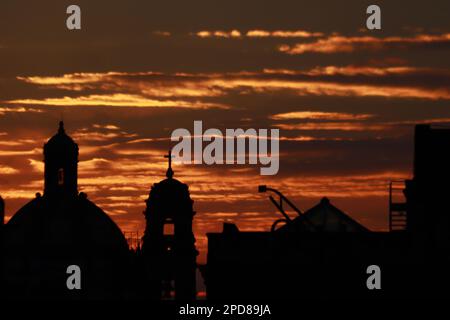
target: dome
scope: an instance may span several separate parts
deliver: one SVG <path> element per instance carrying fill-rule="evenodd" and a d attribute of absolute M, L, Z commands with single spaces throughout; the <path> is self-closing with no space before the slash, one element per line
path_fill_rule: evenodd
<path fill-rule="evenodd" d="M 7 224 L 15 243 L 33 246 L 41 244 L 47 246 L 56 247 L 60 246 L 67 250 L 68 248 L 85 250 L 87 252 L 94 250 L 117 250 L 119 251 L 128 250 L 128 245 L 120 229 L 109 216 L 93 203 L 87 199 L 85 195 L 82 194 L 74 199 L 67 199 L 62 202 L 55 202 L 48 198 L 38 196 L 23 207 L 13 216 Z"/>
<path fill-rule="evenodd" d="M 148 209 L 153 208 L 166 214 L 170 218 L 175 218 L 174 215 L 182 214 L 186 214 L 186 211 L 182 208 L 190 208 L 189 212 L 192 212 L 192 201 L 190 197 L 188 185 L 183 183 L 176 179 L 170 178 L 162 180 L 161 182 L 153 184 L 149 196 L 146 202 Z"/>
<path fill-rule="evenodd" d="M 71 148 L 77 151 L 78 153 L 78 146 L 71 137 L 66 134 L 63 121 L 62 120 L 59 124 L 59 128 L 57 134 L 56 134 L 48 140 L 44 147 L 44 153 L 48 153 L 46 152 L 56 150 L 63 151 L 67 151 L 67 149 L 71 149 Z"/>
<path fill-rule="evenodd" d="M 38 196 L 23 207 L 12 217 L 6 226 L 4 272 L 7 276 L 6 286 L 11 297 L 19 297 L 59 299 L 91 299 L 118 298 L 124 295 L 126 291 L 126 280 L 129 264 L 129 252 L 127 242 L 120 229 L 109 216 L 82 194 L 62 202 L 53 201 L 53 199 Z M 82 271 L 82 283 L 83 289 L 80 295 L 68 290 L 65 285 L 67 277 L 66 269 L 70 265 L 78 265 Z"/>
<path fill-rule="evenodd" d="M 188 211 L 191 218 L 194 213 L 192 210 L 192 206 L 193 202 L 190 197 L 188 185 L 183 183 L 178 180 L 173 178 L 174 174 L 172 167 L 172 157 L 171 150 L 169 150 L 169 154 L 165 156 L 168 160 L 169 165 L 166 174 L 166 179 L 154 184 L 151 188 L 148 199 L 146 200 L 147 208 L 146 212 L 154 210 L 160 211 L 168 218 L 172 219 L 182 215 L 186 215 L 186 211 Z M 187 215 L 185 218 L 190 219 Z"/>
<path fill-rule="evenodd" d="M 63 122 L 60 122 L 58 133 L 51 138 L 44 146 L 45 163 L 44 182 L 44 195 L 37 194 L 36 198 L 25 205 L 10 219 L 5 228 L 5 247 L 4 272 L 7 276 L 6 285 L 9 297 L 61 299 L 91 299 L 118 298 L 126 294 L 126 279 L 130 261 L 128 244 L 120 229 L 109 216 L 87 198 L 85 194 L 77 192 L 77 178 L 78 146 L 65 132 Z M 82 271 L 82 290 L 78 293 L 66 289 L 67 268 L 72 265 L 78 266 Z"/>

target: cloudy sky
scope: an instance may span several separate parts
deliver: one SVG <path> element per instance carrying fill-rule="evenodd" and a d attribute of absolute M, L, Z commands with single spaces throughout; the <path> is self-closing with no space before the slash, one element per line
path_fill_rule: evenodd
<path fill-rule="evenodd" d="M 385 230 L 387 226 L 387 185 L 390 180 L 411 178 L 414 124 L 423 122 L 444 125 L 450 122 L 450 20 L 450 1 L 438 0 L 428 7 L 421 1 L 379 1 L 382 11 L 382 31 L 365 30 L 366 8 L 372 2 L 364 1 L 279 1 L 76 1 L 82 11 L 82 31 L 69 31 L 66 27 L 66 9 L 73 1 L 40 1 L 2 0 L 0 4 L 0 193 L 7 203 L 7 219 L 43 188 L 42 145 L 56 132 L 58 122 L 64 118 L 67 132 L 80 144 L 79 187 L 98 205 L 111 215 L 124 231 L 143 231 L 145 200 L 151 185 L 165 177 L 166 161 L 163 156 L 173 144 L 168 137 L 175 128 L 193 129 L 193 120 L 202 120 L 205 128 L 280 128 L 280 172 L 274 177 L 261 177 L 258 166 L 174 165 L 175 177 L 189 184 L 196 211 L 195 228 L 201 263 L 205 260 L 206 232 L 221 231 L 223 221 L 235 222 L 241 230 L 267 230 L 279 216 L 265 196 L 257 193 L 258 184 L 266 184 L 282 191 L 303 210 L 310 208 L 324 196 L 361 223 L 374 230 Z"/>

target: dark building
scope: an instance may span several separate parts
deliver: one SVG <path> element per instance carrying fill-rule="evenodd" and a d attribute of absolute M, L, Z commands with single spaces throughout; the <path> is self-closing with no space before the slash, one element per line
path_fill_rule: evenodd
<path fill-rule="evenodd" d="M 285 218 L 275 221 L 271 232 L 240 232 L 235 225 L 225 224 L 222 233 L 208 233 L 208 262 L 201 270 L 205 278 L 208 299 L 216 300 L 227 299 L 275 299 L 367 297 L 399 298 L 432 297 L 449 297 L 447 290 L 450 280 L 448 269 L 450 265 L 450 212 L 446 200 L 450 195 L 450 152 L 450 129 L 432 128 L 427 125 L 417 125 L 415 133 L 414 178 L 406 181 L 404 191 L 406 203 L 390 204 L 397 211 L 405 212 L 405 227 L 393 232 L 371 232 L 331 204 L 325 197 L 318 205 L 303 213 L 293 206 L 298 215 L 294 220 L 288 217 L 281 202 L 282 195 L 277 191 L 280 196 L 280 203 L 269 197 Z M 367 269 L 371 265 L 380 266 L 382 273 L 382 290 L 368 290 L 366 285 Z M 279 221 L 285 224 L 277 228 Z M 289 205 L 289 199 L 284 198 Z"/>
<path fill-rule="evenodd" d="M 187 185 L 173 178 L 174 173 L 171 167 L 171 155 L 169 151 L 169 167 L 166 174 L 166 179 L 153 185 L 146 201 L 147 207 L 144 213 L 146 220 L 146 228 L 143 243 L 142 251 L 145 263 L 145 271 L 147 280 L 149 296 L 153 299 L 161 299 L 194 300 L 196 296 L 196 257 L 198 253 L 195 247 L 195 239 L 192 228 L 193 218 L 195 214 Z"/>
<path fill-rule="evenodd" d="M 350 217 L 345 213 L 333 205 L 328 198 L 323 198 L 320 203 L 310 209 L 303 214 L 294 218 L 291 223 L 286 224 L 279 228 L 276 232 L 293 232 L 310 231 L 333 232 L 369 232 L 369 230 Z"/>
<path fill-rule="evenodd" d="M 302 212 L 277 190 L 261 186 L 260 192 L 274 192 L 280 196 L 279 203 L 270 195 L 272 202 L 284 217 L 276 220 L 269 232 L 241 232 L 235 224 L 224 224 L 223 233 L 208 233 L 208 250 L 207 265 L 201 268 L 205 282 L 208 300 L 259 300 L 314 298 L 385 298 L 448 297 L 450 257 L 450 214 L 446 200 L 450 195 L 450 156 L 447 150 L 450 145 L 450 130 L 418 125 L 415 134 L 414 174 L 403 189 L 406 201 L 402 203 L 390 203 L 390 212 L 401 213 L 401 224 L 393 232 L 372 232 L 336 207 L 325 197 L 312 209 Z M 137 298 L 194 300 L 196 296 L 196 251 L 192 224 L 195 213 L 188 186 L 173 178 L 170 153 L 166 179 L 154 184 L 150 191 L 145 212 L 146 224 L 142 250 L 130 251 L 126 239 L 115 223 L 83 193 L 78 193 L 77 180 L 78 146 L 65 132 L 62 122 L 58 131 L 44 146 L 45 168 L 44 195 L 39 194 L 22 208 L 3 226 L 5 202 L 0 198 L 1 266 L 0 289 L 7 299 L 127 299 Z M 372 265 L 380 266 L 382 273 L 382 290 L 367 290 L 367 268 Z M 68 276 L 67 267 L 75 264 L 81 268 L 81 290 L 68 290 L 66 283 Z M 298 214 L 293 218 L 285 213 L 288 205 Z M 392 226 L 397 222 L 390 218 Z"/>
<path fill-rule="evenodd" d="M 78 175 L 78 156 L 79 152 L 78 145 L 65 133 L 63 121 L 59 125 L 58 133 L 51 138 L 44 146 L 45 179 L 44 182 L 44 196 L 59 198 L 76 196 L 78 193 L 77 179 Z"/>
<path fill-rule="evenodd" d="M 417 125 L 415 132 L 414 178 L 406 181 L 406 189 L 405 189 L 407 216 L 407 230 L 415 235 L 416 248 L 424 254 L 429 254 L 436 251 L 445 252 L 449 252 L 450 248 L 450 210 L 446 200 L 450 197 L 450 129 L 434 128 L 428 125 Z M 448 263 L 447 254 L 441 256 L 446 258 Z"/>
<path fill-rule="evenodd" d="M 62 121 L 58 131 L 44 146 L 45 168 L 45 187 L 43 197 L 39 194 L 16 213 L 4 227 L 4 243 L 3 294 L 10 299 L 97 299 L 120 298 L 128 296 L 129 290 L 127 277 L 130 272 L 129 267 L 130 256 L 127 243 L 121 231 L 108 215 L 88 199 L 85 193 L 78 194 L 77 183 L 78 146 L 65 132 Z M 69 290 L 66 283 L 68 277 L 67 268 L 71 265 L 78 265 L 81 270 L 81 290 Z"/>
<path fill-rule="evenodd" d="M 5 208 L 5 203 L 2 197 L 0 195 L 0 229 L 4 224 Z"/>
<path fill-rule="evenodd" d="M 323 198 L 317 205 L 280 227 L 269 232 L 242 232 L 233 224 L 225 224 L 222 233 L 208 233 L 208 251 L 207 264 L 202 270 L 205 280 L 208 299 L 215 300 L 237 299 L 239 300 L 254 299 L 268 300 L 279 299 L 320 298 L 348 298 L 377 296 L 377 292 L 368 292 L 365 282 L 367 278 L 366 270 L 369 265 L 383 265 L 382 269 L 398 275 L 400 268 L 394 265 L 405 259 L 407 240 L 402 234 L 372 232 L 335 207 L 327 198 Z"/>

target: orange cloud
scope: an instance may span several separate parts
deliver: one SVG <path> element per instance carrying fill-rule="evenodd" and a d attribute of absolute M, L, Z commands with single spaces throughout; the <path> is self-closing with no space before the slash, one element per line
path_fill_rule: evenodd
<path fill-rule="evenodd" d="M 41 151 L 39 148 L 35 148 L 31 150 L 0 150 L 0 157 L 5 156 L 18 156 L 33 155 L 37 155 L 42 153 L 42 149 Z"/>
<path fill-rule="evenodd" d="M 374 117 L 374 115 L 368 114 L 353 114 L 347 113 L 325 112 L 303 111 L 296 112 L 292 112 L 272 115 L 270 118 L 274 120 L 279 120 L 302 119 L 307 119 L 328 120 L 365 120 Z"/>
<path fill-rule="evenodd" d="M 98 132 L 87 131 L 85 132 L 74 132 L 72 135 L 73 138 L 80 141 L 104 141 L 111 140 L 115 138 L 129 138 L 136 137 L 136 135 L 134 134 L 128 134 L 124 132 L 106 132 L 108 133 Z"/>
<path fill-rule="evenodd" d="M 286 130 L 326 130 L 349 131 L 378 131 L 390 129 L 403 125 L 408 125 L 412 126 L 418 124 L 424 123 L 431 124 L 441 124 L 450 123 L 450 118 L 424 118 L 416 120 L 390 121 L 377 123 L 357 122 L 359 121 L 351 122 L 309 122 L 293 124 L 275 124 L 275 127 Z M 331 138 L 323 138 L 325 139 L 301 136 L 296 138 L 286 138 L 283 140 L 300 141 L 329 140 Z M 344 119 L 346 118 L 339 119 L 340 113 L 337 118 L 321 118 L 306 118 L 304 119 L 336 120 L 365 120 L 363 114 L 361 119 L 353 118 Z M 303 118 L 293 118 L 280 118 L 276 120 L 282 120 L 303 119 Z"/>
<path fill-rule="evenodd" d="M 153 34 L 157 36 L 167 37 L 171 36 L 171 33 L 167 31 L 154 31 Z"/>
<path fill-rule="evenodd" d="M 17 188 L 13 190 L 0 190 L 0 193 L 3 198 L 7 200 L 14 199 L 30 199 L 34 198 L 35 194 L 35 192 L 31 190 L 22 190 L 19 188 Z"/>
<path fill-rule="evenodd" d="M 120 128 L 118 126 L 110 124 L 105 125 L 95 124 L 94 123 L 93 127 L 99 129 L 115 130 L 119 130 Z"/>
<path fill-rule="evenodd" d="M 351 66 L 332 66 L 316 67 L 309 70 L 265 69 L 261 72 L 214 73 L 206 74 L 164 74 L 151 72 L 131 73 L 110 72 L 104 73 L 80 73 L 63 75 L 59 77 L 23 77 L 18 79 L 34 84 L 55 87 L 61 89 L 76 91 L 94 89 L 107 92 L 107 94 L 83 95 L 76 97 L 63 97 L 39 99 L 21 99 L 8 101 L 13 104 L 34 104 L 60 106 L 76 106 L 159 107 L 178 107 L 194 109 L 220 108 L 226 109 L 231 107 L 221 103 L 206 102 L 202 99 L 223 96 L 233 91 L 241 94 L 273 92 L 274 91 L 289 90 L 298 95 L 315 95 L 355 97 L 375 96 L 397 98 L 415 98 L 433 100 L 450 99 L 450 89 L 445 85 L 450 77 L 450 71 L 428 68 L 404 67 L 383 67 Z M 431 82 L 422 82 L 416 80 L 423 77 L 437 81 Z M 443 84 L 433 86 L 432 83 Z"/>
<path fill-rule="evenodd" d="M 348 138 L 340 138 L 326 137 L 320 138 L 322 137 L 316 137 L 308 136 L 300 135 L 302 136 L 290 137 L 281 137 L 280 140 L 283 141 L 296 141 L 300 142 L 316 141 L 351 141 L 354 139 Z"/>
<path fill-rule="evenodd" d="M 28 159 L 29 163 L 32 168 L 32 170 L 40 173 L 44 173 L 44 163 L 43 161 L 39 161 L 34 159 Z"/>
<path fill-rule="evenodd" d="M 0 107 L 0 115 L 3 115 L 7 113 L 40 113 L 44 111 L 39 109 L 34 108 L 16 107 Z"/>
<path fill-rule="evenodd" d="M 219 30 L 217 31 L 213 31 L 205 30 L 197 32 L 194 35 L 201 38 L 209 38 L 213 37 L 218 38 L 240 38 L 244 36 L 248 38 L 303 38 L 320 37 L 324 34 L 320 32 L 311 32 L 303 30 L 277 30 L 271 31 L 259 29 L 254 29 L 248 31 L 245 33 L 238 31 L 240 30 L 224 31 Z"/>
<path fill-rule="evenodd" d="M 434 100 L 443 99 L 450 99 L 450 91 L 444 88 L 434 89 L 411 87 L 393 87 L 386 85 L 352 84 L 325 82 L 293 81 L 273 79 L 274 80 L 252 79 L 226 79 L 218 80 L 210 80 L 210 83 L 228 89 L 243 87 L 248 87 L 260 92 L 265 91 L 283 90 L 284 89 L 294 90 L 299 95 L 313 95 L 336 96 L 375 96 L 399 98 L 418 98 Z"/>
<path fill-rule="evenodd" d="M 221 38 L 240 38 L 241 36 L 241 32 L 237 30 L 226 31 L 218 30 L 216 31 L 200 31 L 194 34 L 197 36 L 201 38 L 208 38 L 212 37 Z"/>
<path fill-rule="evenodd" d="M 331 76 L 339 75 L 348 76 L 355 76 L 359 75 L 370 76 L 379 76 L 398 75 L 402 75 L 423 73 L 427 73 L 442 74 L 449 75 L 450 73 L 446 70 L 436 70 L 428 68 L 408 67 L 404 66 L 400 67 L 390 67 L 382 68 L 378 67 L 356 66 L 345 66 L 341 67 L 337 66 L 327 66 L 323 67 L 317 67 L 303 73 L 312 76 L 324 76 L 322 75 Z"/>
<path fill-rule="evenodd" d="M 124 94 L 116 93 L 117 94 L 105 95 L 94 95 L 75 97 L 70 97 L 66 96 L 62 98 L 48 98 L 40 100 L 36 99 L 21 99 L 9 101 L 7 103 L 16 104 L 32 104 L 58 106 L 103 106 L 126 107 L 149 107 L 153 108 L 164 107 L 177 107 L 197 109 L 219 108 L 224 109 L 228 108 L 227 106 L 220 104 L 213 103 L 193 102 L 187 101 L 161 100 L 149 99 L 139 95 Z"/>
<path fill-rule="evenodd" d="M 103 80 L 107 77 L 120 76 L 132 75 L 136 76 L 141 75 L 146 75 L 159 74 L 152 72 L 139 72 L 135 73 L 117 72 L 108 72 L 104 73 L 77 73 L 65 74 L 61 76 L 45 77 L 36 76 L 22 77 L 20 76 L 16 79 L 29 83 L 44 85 L 52 85 L 75 84 L 92 83 L 97 82 Z"/>
<path fill-rule="evenodd" d="M 446 43 L 450 42 L 450 33 L 439 35 L 426 35 L 424 34 L 411 37 L 394 37 L 378 38 L 370 36 L 347 37 L 345 36 L 335 35 L 309 43 L 301 43 L 293 45 L 282 45 L 278 48 L 281 52 L 292 55 L 302 54 L 311 52 L 316 53 L 323 53 L 327 54 L 343 52 L 349 53 L 358 50 L 378 50 L 387 49 L 393 47 L 406 47 L 412 45 L 422 45 L 440 43 Z"/>
<path fill-rule="evenodd" d="M 378 131 L 385 130 L 388 126 L 384 124 L 369 124 L 365 123 L 343 122 L 327 122 L 323 123 L 311 123 L 289 124 L 276 124 L 275 126 L 281 129 L 288 130 L 327 130 L 350 131 Z"/>
<path fill-rule="evenodd" d="M 0 165 L 0 174 L 9 175 L 19 173 L 19 170 L 16 169 L 12 167 L 8 166 L 4 166 Z"/>
<path fill-rule="evenodd" d="M 35 141 L 31 139 L 18 139 L 14 140 L 0 140 L 0 146 L 9 146 L 7 147 L 16 146 L 23 146 L 36 143 L 35 142 Z M 2 135 L 0 132 L 0 136 Z"/>
<path fill-rule="evenodd" d="M 322 37 L 324 34 L 320 32 L 311 32 L 303 30 L 279 30 L 273 31 L 261 30 L 257 29 L 255 30 L 251 30 L 246 33 L 246 36 L 252 38 L 265 38 L 269 37 L 278 38 L 303 38 L 318 37 Z"/>

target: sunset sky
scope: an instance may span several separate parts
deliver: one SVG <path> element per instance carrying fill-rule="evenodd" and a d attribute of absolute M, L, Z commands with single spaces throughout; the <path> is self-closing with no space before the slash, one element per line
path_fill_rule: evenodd
<path fill-rule="evenodd" d="M 413 129 L 416 123 L 450 124 L 450 1 L 434 1 L 428 6 L 422 1 L 375 1 L 382 8 L 382 31 L 365 30 L 367 1 L 269 1 L 65 1 L 41 1 L 1 0 L 0 5 L 0 194 L 7 202 L 7 219 L 43 189 L 43 145 L 57 130 L 58 122 L 63 118 L 67 132 L 80 146 L 79 189 L 113 218 L 124 231 L 144 231 L 145 200 L 152 184 L 164 179 L 168 161 L 163 156 L 173 144 L 170 140 L 171 132 L 179 127 L 193 131 L 193 120 L 202 120 L 204 128 L 280 128 L 280 172 L 275 176 L 259 176 L 259 166 L 174 165 L 175 177 L 189 185 L 196 212 L 194 225 L 201 262 L 205 262 L 206 232 L 221 231 L 223 221 L 235 222 L 241 230 L 267 230 L 280 216 L 265 195 L 257 193 L 257 185 L 264 184 L 279 189 L 303 210 L 310 208 L 326 195 L 335 205 L 372 230 L 387 230 L 388 181 L 412 177 Z M 66 8 L 71 4 L 80 5 L 82 12 L 82 31 L 69 31 L 66 27 Z"/>

